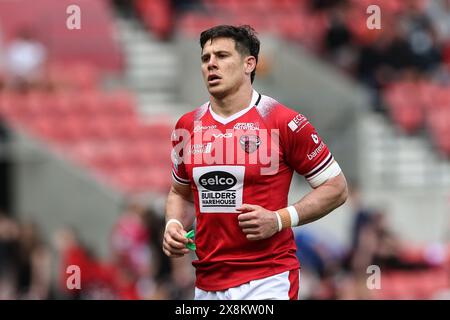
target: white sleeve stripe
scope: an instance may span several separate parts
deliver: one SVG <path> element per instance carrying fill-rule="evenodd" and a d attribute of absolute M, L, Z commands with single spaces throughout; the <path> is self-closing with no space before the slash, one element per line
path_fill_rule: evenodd
<path fill-rule="evenodd" d="M 320 175 L 322 173 L 328 168 L 331 166 L 334 161 L 335 161 L 333 157 L 328 161 L 330 162 L 327 163 L 315 173 L 314 174 L 309 176 L 305 176 L 305 178 L 309 181 Z"/>
<path fill-rule="evenodd" d="M 310 180 L 314 178 L 319 175 L 325 170 L 335 161 L 334 158 L 335 157 L 330 157 L 327 161 L 320 166 L 316 167 L 316 171 L 309 175 L 304 177 L 308 180 Z"/>
<path fill-rule="evenodd" d="M 172 176 L 175 181 L 181 184 L 184 184 L 189 185 L 190 183 L 190 181 L 179 177 L 179 175 L 178 177 L 173 169 L 172 170 Z"/>
<path fill-rule="evenodd" d="M 333 161 L 331 165 L 329 166 L 323 171 L 318 175 L 317 175 L 313 178 L 307 180 L 311 186 L 312 188 L 316 188 L 331 178 L 335 177 L 341 173 L 341 169 L 339 165 L 336 161 Z"/>
<path fill-rule="evenodd" d="M 321 162 L 311 170 L 302 176 L 307 176 L 311 174 L 315 171 L 330 159 L 332 156 L 331 152 L 329 152 L 328 156 Z"/>

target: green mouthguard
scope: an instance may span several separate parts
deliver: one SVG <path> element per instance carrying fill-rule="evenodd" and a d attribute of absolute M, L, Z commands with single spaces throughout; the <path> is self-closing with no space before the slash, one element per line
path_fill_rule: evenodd
<path fill-rule="evenodd" d="M 191 230 L 187 233 L 186 233 L 185 237 L 189 239 L 194 239 L 195 233 L 194 229 Z M 186 247 L 191 250 L 196 250 L 196 246 L 195 243 L 188 243 L 187 242 Z"/>

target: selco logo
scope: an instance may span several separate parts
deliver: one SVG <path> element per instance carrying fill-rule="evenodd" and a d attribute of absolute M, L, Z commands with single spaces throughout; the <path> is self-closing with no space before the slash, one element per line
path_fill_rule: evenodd
<path fill-rule="evenodd" d="M 223 191 L 231 188 L 236 185 L 237 181 L 236 177 L 229 173 L 224 171 L 214 171 L 203 174 L 201 177 L 200 175 L 199 181 L 200 185 L 207 189 L 211 191 Z"/>

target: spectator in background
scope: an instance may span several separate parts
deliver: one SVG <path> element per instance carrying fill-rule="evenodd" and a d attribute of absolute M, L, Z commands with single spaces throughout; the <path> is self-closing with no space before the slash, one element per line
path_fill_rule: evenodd
<path fill-rule="evenodd" d="M 400 270 L 417 270 L 430 268 L 432 266 L 424 260 L 420 261 L 409 261 L 403 257 L 404 244 L 400 240 L 397 234 L 391 229 L 385 211 L 378 209 L 369 209 L 362 205 L 360 191 L 354 187 L 351 193 L 351 201 L 354 208 L 355 216 L 352 229 L 352 246 L 349 254 L 348 267 L 355 277 L 365 281 L 367 267 L 371 265 L 376 265 L 385 270 L 393 269 Z"/>
<path fill-rule="evenodd" d="M 5 50 L 5 63 L 7 75 L 11 82 L 11 85 L 15 88 L 25 90 L 38 85 L 42 80 L 43 74 L 43 70 L 47 57 L 47 53 L 46 49 L 42 43 L 35 39 L 31 31 L 27 30 L 23 30 L 17 35 L 19 36 L 7 46 Z"/>
<path fill-rule="evenodd" d="M 302 273 L 302 281 L 306 282 L 306 287 L 302 287 L 301 294 L 307 299 L 334 299 L 334 278 L 339 274 L 342 267 L 343 260 L 346 254 L 346 248 L 341 244 L 332 236 L 323 230 L 316 230 L 311 227 L 307 226 L 305 228 L 297 229 L 294 231 L 297 248 L 297 258 L 301 261 Z"/>
<path fill-rule="evenodd" d="M 160 242 L 156 248 L 155 236 L 160 236 L 162 227 L 158 228 L 163 222 L 157 220 L 156 214 L 135 200 L 131 200 L 127 205 L 124 212 L 119 218 L 114 227 L 112 232 L 111 241 L 113 256 L 113 262 L 121 275 L 127 275 L 129 281 L 134 284 L 134 288 L 136 292 L 136 298 L 141 299 L 162 299 L 168 295 L 159 284 L 156 278 L 160 273 L 165 274 L 160 268 L 162 260 L 160 258 L 161 254 L 158 252 Z"/>
<path fill-rule="evenodd" d="M 5 84 L 6 78 L 5 72 L 4 57 L 4 50 L 3 37 L 1 27 L 0 30 L 0 92 L 4 89 L 6 82 Z M 0 120 L 1 122 L 1 118 Z"/>
<path fill-rule="evenodd" d="M 445 43 L 450 41 L 450 0 L 434 0 L 432 1 L 428 1 L 428 5 L 426 9 L 426 13 L 429 19 L 434 26 L 437 31 L 437 37 L 440 44 Z"/>
<path fill-rule="evenodd" d="M 0 212 L 0 300 L 4 300 L 17 299 L 17 284 L 15 280 L 16 276 L 17 262 L 17 256 L 19 232 L 19 227 L 17 223 L 8 217 L 4 213 Z"/>
<path fill-rule="evenodd" d="M 36 225 L 32 223 L 19 223 L 0 213 L 0 299 L 48 299 L 52 296 L 50 272 L 51 268 L 51 258 L 49 250 L 42 240 Z"/>
<path fill-rule="evenodd" d="M 442 60 L 447 66 L 446 70 L 447 76 L 450 72 L 450 0 L 436 0 L 432 1 L 428 1 L 427 11 L 426 12 L 436 31 L 436 40 L 437 44 L 442 50 Z"/>
<path fill-rule="evenodd" d="M 351 74 L 354 74 L 357 56 L 357 49 L 353 44 L 353 37 L 347 25 L 347 21 L 349 14 L 348 2 L 338 2 L 335 6 L 330 9 L 330 25 L 325 35 L 324 43 L 328 58 L 332 63 L 337 65 Z"/>
<path fill-rule="evenodd" d="M 405 14 L 399 22 L 400 26 L 405 32 L 405 37 L 411 49 L 413 56 L 413 65 L 420 70 L 424 72 L 429 72 L 434 70 L 441 62 L 441 56 L 439 46 L 438 48 L 437 35 L 434 26 L 422 7 L 412 1 Z"/>
<path fill-rule="evenodd" d="M 186 11 L 197 10 L 205 10 L 204 6 L 201 1 L 197 0 L 171 0 L 172 5 L 177 14 L 180 14 Z"/>
<path fill-rule="evenodd" d="M 152 258 L 152 251 L 150 247 L 150 233 L 147 224 L 147 212 L 145 207 L 137 203 L 129 203 L 121 216 L 120 216 L 113 229 L 111 239 L 111 243 L 114 259 L 121 267 L 128 269 L 133 273 L 137 275 L 149 273 L 152 268 L 151 264 Z"/>
<path fill-rule="evenodd" d="M 125 290 L 125 286 L 118 286 L 126 282 L 119 275 L 114 266 L 101 263 L 89 248 L 83 243 L 75 230 L 68 226 L 63 226 L 56 231 L 53 236 L 53 242 L 58 254 L 59 275 L 58 298 L 63 299 L 115 299 L 120 298 L 120 289 Z M 66 272 L 69 266 L 77 266 L 81 272 L 81 277 L 80 282 L 81 288 L 68 288 L 67 281 L 69 276 Z"/>
<path fill-rule="evenodd" d="M 18 290 L 19 298 L 26 299 L 49 299 L 51 295 L 51 278 L 50 274 L 51 268 L 51 258 L 49 248 L 44 244 L 37 226 L 33 223 L 24 223 L 20 225 L 20 234 L 19 239 L 17 269 Z"/>

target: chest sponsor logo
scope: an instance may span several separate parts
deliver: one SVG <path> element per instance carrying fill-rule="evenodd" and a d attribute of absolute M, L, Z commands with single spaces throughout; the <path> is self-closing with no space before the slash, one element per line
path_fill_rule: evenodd
<path fill-rule="evenodd" d="M 229 138 L 233 137 L 233 134 L 230 132 L 225 133 L 213 134 L 213 137 L 216 138 Z"/>
<path fill-rule="evenodd" d="M 202 153 L 203 154 L 207 154 L 211 153 L 212 145 L 212 144 L 210 141 L 209 143 L 203 144 L 194 144 L 190 146 L 188 150 L 188 154 L 198 154 Z"/>
<path fill-rule="evenodd" d="M 217 129 L 206 130 L 196 133 L 186 129 L 177 129 L 176 135 L 178 139 L 172 140 L 174 152 L 179 156 L 178 166 L 183 165 L 205 165 L 209 166 L 216 165 L 258 165 L 262 175 L 274 174 L 278 171 L 280 162 L 280 133 L 278 128 L 270 129 L 262 128 L 257 131 L 226 129 L 226 131 L 221 131 Z M 199 128 L 205 128 L 210 126 L 199 126 Z M 259 124 L 256 121 L 253 129 Z M 248 122 L 245 126 L 249 127 Z"/>
<path fill-rule="evenodd" d="M 197 167 L 193 168 L 193 176 L 198 190 L 199 204 L 200 213 L 211 213 L 236 212 L 236 208 L 242 206 L 243 185 L 245 170 L 245 166 L 208 166 L 206 167 Z"/>
<path fill-rule="evenodd" d="M 235 130 L 239 130 L 248 131 L 248 130 L 255 131 L 259 130 L 259 123 L 247 122 L 240 122 L 242 123 L 237 123 L 235 124 L 233 129 Z"/>
<path fill-rule="evenodd" d="M 196 125 L 193 130 L 194 133 L 201 132 L 204 130 L 213 130 L 217 128 L 217 125 L 205 125 L 207 126 L 200 125 Z"/>

